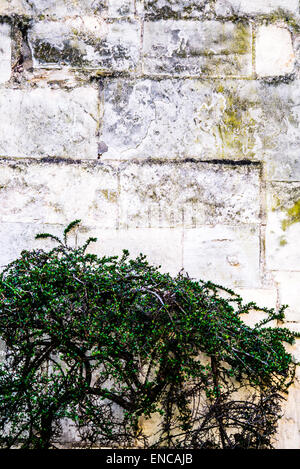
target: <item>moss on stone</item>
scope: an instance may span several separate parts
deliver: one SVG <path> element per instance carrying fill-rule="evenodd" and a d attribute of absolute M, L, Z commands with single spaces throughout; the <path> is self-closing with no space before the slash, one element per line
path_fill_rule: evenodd
<path fill-rule="evenodd" d="M 284 230 L 285 232 L 287 228 L 292 225 L 296 223 L 300 222 L 300 200 L 297 200 L 291 208 L 287 209 L 286 210 L 287 218 L 283 220 L 281 224 L 283 232 Z"/>
<path fill-rule="evenodd" d="M 234 41 L 233 45 L 232 52 L 237 53 L 242 55 L 243 54 L 249 53 L 251 49 L 251 44 L 250 37 L 251 39 L 249 24 L 239 22 L 236 26 L 234 34 Z"/>
<path fill-rule="evenodd" d="M 207 3 L 213 3 L 215 0 L 207 0 L 201 4 L 199 0 L 192 0 L 185 2 L 181 0 L 181 3 L 185 3 L 180 5 L 179 1 L 176 6 L 181 8 L 174 8 L 174 2 L 167 0 L 165 1 L 165 5 L 158 5 L 157 0 L 145 0 L 145 16 L 147 20 L 164 20 L 173 19 L 177 20 L 185 18 L 189 18 L 194 19 L 195 12 L 197 17 L 201 16 L 205 17 L 205 8 L 207 7 Z"/>
<path fill-rule="evenodd" d="M 260 81 L 267 85 L 272 86 L 277 86 L 283 84 L 288 84 L 294 81 L 297 77 L 296 73 L 289 73 L 289 74 L 272 77 L 264 77 L 260 79 Z"/>
<path fill-rule="evenodd" d="M 285 246 L 287 243 L 286 239 L 285 238 L 281 238 L 279 243 L 281 247 Z"/>
<path fill-rule="evenodd" d="M 105 189 L 106 190 L 101 190 L 101 192 L 107 201 L 112 203 L 116 203 L 117 201 L 117 193 L 114 191 L 109 190 Z"/>
<path fill-rule="evenodd" d="M 245 155 L 245 149 L 247 152 L 247 158 L 256 156 L 254 152 L 255 139 L 254 134 L 257 124 L 256 122 L 249 113 L 249 109 L 253 103 L 250 100 L 241 98 L 238 93 L 231 89 L 224 89 L 223 85 L 218 85 L 216 89 L 217 92 L 222 94 L 225 99 L 225 106 L 222 117 L 219 123 L 216 127 L 218 135 L 222 143 L 222 149 L 221 151 L 222 155 L 233 152 L 238 154 Z"/>
<path fill-rule="evenodd" d="M 300 33 L 300 27 L 299 20 L 292 14 L 283 10 L 283 9 L 280 8 L 269 14 L 259 15 L 259 16 L 258 20 L 262 23 L 267 24 L 273 24 L 277 22 L 284 22 L 289 28 L 292 32 Z"/>
<path fill-rule="evenodd" d="M 279 198 L 275 193 L 273 196 L 273 206 L 271 210 L 273 211 L 271 212 L 275 212 L 281 205 L 281 203 Z"/>
<path fill-rule="evenodd" d="M 35 56 L 43 63 L 54 63 L 60 65 L 64 63 L 70 64 L 73 66 L 81 66 L 88 65 L 87 61 L 83 59 L 81 52 L 73 45 L 75 44 L 70 45 L 69 41 L 64 41 L 62 50 L 49 42 L 37 40 L 34 45 L 35 51 Z"/>

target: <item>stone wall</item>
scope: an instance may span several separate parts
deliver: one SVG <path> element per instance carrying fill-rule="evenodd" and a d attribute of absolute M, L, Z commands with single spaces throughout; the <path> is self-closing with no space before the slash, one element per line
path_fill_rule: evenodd
<path fill-rule="evenodd" d="M 44 230 L 56 232 L 75 218 L 82 218 L 82 228 L 75 233 L 74 242 L 78 243 L 89 235 L 99 236 L 93 250 L 99 254 L 115 254 L 127 247 L 133 256 L 142 251 L 165 271 L 175 274 L 183 268 L 196 278 L 208 279 L 232 287 L 246 299 L 271 307 L 289 303 L 285 325 L 300 332 L 300 302 L 298 292 L 300 280 L 300 164 L 299 153 L 300 131 L 300 30 L 299 0 L 0 0 L 0 266 L 16 258 L 22 249 L 40 246 L 33 235 Z M 300 448 L 300 371 L 290 393 L 280 425 L 276 447 L 281 448 Z M 300 341 L 290 351 L 300 360 Z"/>

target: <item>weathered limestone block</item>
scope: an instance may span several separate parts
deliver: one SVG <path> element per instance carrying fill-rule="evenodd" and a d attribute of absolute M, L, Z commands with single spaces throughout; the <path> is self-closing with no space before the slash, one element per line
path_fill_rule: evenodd
<path fill-rule="evenodd" d="M 198 80 L 164 80 L 160 81 L 148 80 L 129 80 L 119 79 L 104 81 L 104 107 L 103 126 L 101 130 L 101 139 L 108 145 L 108 152 L 104 154 L 103 158 L 127 159 L 132 158 L 182 158 L 186 157 L 208 159 L 254 159 L 261 160 L 262 144 L 259 134 L 264 116 L 257 102 L 259 98 L 256 83 L 251 81 L 205 82 Z M 276 146 L 276 141 L 271 143 Z M 271 103 L 265 104 L 270 107 Z"/>
<path fill-rule="evenodd" d="M 120 168 L 120 227 L 140 228 L 177 227 L 181 226 L 195 228 L 199 225 L 208 224 L 232 224 L 259 223 L 260 201 L 260 181 L 259 177 L 260 167 L 251 165 L 241 166 L 191 162 L 159 163 L 145 163 L 140 164 L 130 163 Z"/>
<path fill-rule="evenodd" d="M 11 29 L 9 25 L 4 23 L 5 24 L 0 24 L 0 83 L 3 83 L 9 80 L 11 75 L 11 38 L 10 33 L 11 35 Z"/>
<path fill-rule="evenodd" d="M 300 433 L 300 383 L 299 366 L 296 374 L 296 378 L 294 383 L 289 389 L 289 393 L 286 397 L 286 401 L 283 402 L 282 411 L 283 417 L 280 419 L 277 432 L 275 446 L 278 449 L 299 449 Z M 299 339 L 296 340 L 299 342 Z"/>
<path fill-rule="evenodd" d="M 47 15 L 60 18 L 71 16 L 90 14 L 101 14 L 104 10 L 106 6 L 106 0 L 80 0 L 79 2 L 76 0 L 30 0 L 31 14 L 34 15 Z"/>
<path fill-rule="evenodd" d="M 111 17 L 116 17 L 129 16 L 134 14 L 135 12 L 135 0 L 108 0 L 108 16 Z M 136 4 L 140 3 L 141 0 L 136 0 Z"/>
<path fill-rule="evenodd" d="M 6 118 L 0 120 L 0 156 L 27 157 L 43 157 L 48 156 L 89 159 L 97 157 L 97 149 L 96 134 L 98 122 L 98 95 L 97 90 L 90 87 L 81 87 L 68 92 L 61 90 L 41 89 L 28 90 L 4 89 L 0 90 L 0 114 Z"/>
<path fill-rule="evenodd" d="M 217 0 L 216 4 L 221 3 L 227 5 L 225 6 L 230 6 L 235 14 L 245 14 L 249 15 L 264 14 L 270 14 L 275 11 L 279 9 L 292 13 L 297 14 L 299 11 L 299 0 Z"/>
<path fill-rule="evenodd" d="M 212 0 L 214 1 L 201 0 L 145 0 L 145 15 L 146 19 L 190 18 L 196 18 L 213 13 L 219 16 L 246 15 L 270 14 L 279 9 L 283 10 L 290 13 L 297 14 L 299 10 L 298 0 Z"/>
<path fill-rule="evenodd" d="M 279 289 L 279 298 L 281 304 L 286 304 L 289 306 L 285 313 L 285 323 L 298 323 L 300 326 L 300 311 L 299 294 L 300 276 L 300 272 L 276 272 L 274 277 Z"/>
<path fill-rule="evenodd" d="M 277 305 L 277 292 L 276 288 L 252 289 L 243 288 L 235 289 L 235 293 L 239 294 L 243 299 L 244 304 L 251 302 L 255 302 L 258 307 L 262 307 L 272 308 L 276 309 Z M 267 317 L 266 313 L 259 311 L 252 310 L 249 314 L 245 314 L 241 315 L 241 319 L 248 325 L 251 327 L 263 320 Z M 265 326 L 267 327 L 276 327 L 277 325 L 276 321 L 272 321 Z"/>
<path fill-rule="evenodd" d="M 67 448 L 74 449 L 74 445 L 76 448 L 76 444 L 77 442 L 79 448 L 81 439 L 78 431 L 75 424 L 72 420 L 68 418 L 65 418 L 61 420 L 61 426 L 62 432 L 59 438 L 59 443 L 56 447 L 59 449 L 65 449 Z"/>
<path fill-rule="evenodd" d="M 281 83 L 274 86 L 262 83 L 258 87 L 260 104 L 258 111 L 260 115 L 256 122 L 260 122 L 259 129 L 259 137 L 260 145 L 257 146 L 256 153 L 259 159 L 262 158 L 266 163 L 267 179 L 271 180 L 290 181 L 300 180 L 300 164 L 299 155 L 300 135 L 299 131 L 300 121 L 300 95 L 299 80 L 287 83 Z"/>
<path fill-rule="evenodd" d="M 255 225 L 242 225 L 238 226 L 222 225 L 214 226 L 203 226 L 196 229 L 187 229 L 184 231 L 183 250 L 183 267 L 188 272 L 191 277 L 204 280 L 210 280 L 216 283 L 233 288 L 234 287 L 258 288 L 260 284 L 259 253 L 259 228 Z"/>
<path fill-rule="evenodd" d="M 92 243 L 89 247 L 89 251 L 100 256 L 122 255 L 122 249 L 128 249 L 131 258 L 135 258 L 141 253 L 146 255 L 149 262 L 157 266 L 161 266 L 160 270 L 163 272 L 168 272 L 172 275 L 177 275 L 182 267 L 182 229 L 165 229 L 147 228 L 137 229 L 135 228 L 115 230 L 103 230 L 102 223 L 97 226 L 93 225 L 87 226 L 83 233 L 79 233 L 79 243 L 83 243 L 89 236 L 95 236 L 99 239 L 96 243 Z"/>
<path fill-rule="evenodd" d="M 155 74 L 175 74 L 181 76 L 196 76 L 200 75 L 219 76 L 229 75 L 250 76 L 252 71 L 251 36 L 251 30 L 248 25 L 239 23 L 224 23 L 216 21 L 182 21 L 162 20 L 155 22 L 146 22 L 144 28 L 144 69 L 146 73 Z"/>
<path fill-rule="evenodd" d="M 294 35 L 293 46 L 295 54 L 295 68 L 296 72 L 298 75 L 299 77 L 300 65 L 300 33 Z"/>
<path fill-rule="evenodd" d="M 135 82 L 126 82 L 119 80 L 108 83 L 105 87 L 104 124 L 101 137 L 108 146 L 108 152 L 102 157 L 107 158 L 155 157 L 159 158 L 198 157 L 205 159 L 219 158 L 264 160 L 267 164 L 267 179 L 291 180 L 300 179 L 300 165 L 298 156 L 300 115 L 299 106 L 300 94 L 298 81 L 273 86 L 262 82 L 228 82 L 224 84 L 209 85 L 196 81 L 176 81 L 166 80 L 158 82 L 143 81 Z"/>
<path fill-rule="evenodd" d="M 50 232 L 56 235 L 61 235 L 63 230 L 63 226 L 47 224 L 29 223 L 20 223 L 16 222 L 12 223 L 4 223 L 0 222 L 0 270 L 19 256 L 23 250 L 40 249 L 49 250 L 57 245 L 53 241 L 45 239 L 46 240 L 35 240 L 36 234 L 43 232 Z M 71 239 L 70 240 L 70 245 L 74 245 Z M 1 355 L 0 357 L 0 363 L 1 361 Z"/>
<path fill-rule="evenodd" d="M 5 360 L 6 348 L 4 341 L 0 340 L 0 364 Z"/>
<path fill-rule="evenodd" d="M 248 80 L 236 80 L 205 82 L 198 80 L 129 80 L 120 79 L 104 81 L 104 106 L 103 125 L 101 129 L 101 139 L 108 147 L 108 151 L 101 157 L 110 159 L 153 158 L 163 159 L 180 158 L 220 159 L 262 161 L 266 162 L 266 175 L 268 180 L 300 180 L 300 165 L 299 154 L 300 136 L 299 132 L 300 120 L 300 93 L 299 80 L 273 85 L 262 81 Z"/>
<path fill-rule="evenodd" d="M 230 224 L 259 223 L 259 167 L 193 163 L 131 164 L 127 166 L 121 165 L 118 179 L 117 170 L 99 163 L 76 163 L 67 162 L 53 163 L 44 161 L 28 164 L 27 159 L 14 164 L 12 160 L 2 159 L 1 164 L 0 184 L 1 188 L 1 197 L 0 220 L 4 222 L 13 222 L 17 219 L 21 222 L 27 223 L 31 222 L 64 224 L 72 220 L 74 207 L 76 207 L 76 216 L 90 223 L 98 223 L 107 228 L 126 228 L 197 227 L 198 225 L 219 223 Z M 219 190 L 214 191 L 217 183 Z"/>
<path fill-rule="evenodd" d="M 145 0 L 144 7 L 146 20 L 149 19 L 166 19 L 173 18 L 177 19 L 184 18 L 197 18 L 207 12 L 211 11 L 211 4 L 205 0 L 182 0 L 178 1 L 174 0 Z"/>
<path fill-rule="evenodd" d="M 22 15 L 29 13 L 30 9 L 28 4 L 23 0 L 0 0 L 0 16 L 17 14 Z"/>
<path fill-rule="evenodd" d="M 1 169 L 0 174 L 0 222 L 12 223 L 16 221 L 22 223 L 43 224 L 47 223 L 65 225 L 76 219 L 82 219 L 83 223 L 98 223 L 103 228 L 115 228 L 117 224 L 118 206 L 118 179 L 115 171 L 109 165 L 87 162 L 82 164 L 62 161 L 58 163 L 39 161 L 31 161 L 23 160 L 16 162 L 11 160 L 1 159 L 0 164 Z"/>
<path fill-rule="evenodd" d="M 266 243 L 266 258 L 267 268 L 271 270 L 299 270 L 300 260 L 299 240 L 300 234 L 300 183 L 273 182 L 267 185 L 268 195 L 268 207 L 267 220 Z"/>
<path fill-rule="evenodd" d="M 95 16 L 83 16 L 85 17 L 67 18 L 64 22 L 50 21 L 46 20 L 35 23 L 29 33 L 29 41 L 33 54 L 33 63 L 35 68 L 49 68 L 65 66 L 70 66 L 77 69 L 97 69 L 108 72 L 119 71 L 128 71 L 134 69 L 137 65 L 139 60 L 140 38 L 140 24 L 136 21 L 115 21 L 111 23 L 107 23 L 99 17 Z"/>
<path fill-rule="evenodd" d="M 275 287 L 271 288 L 263 288 L 259 289 L 243 288 L 239 288 L 235 289 L 235 293 L 239 294 L 243 299 L 244 303 L 255 302 L 259 307 L 276 308 L 277 300 L 277 291 Z M 256 312 L 250 314 L 252 318 L 252 315 Z M 246 315 L 242 317 L 245 319 Z"/>
<path fill-rule="evenodd" d="M 134 13 L 134 0 L 55 0 L 31 0 L 30 3 L 32 15 L 46 15 L 51 17 L 60 18 L 71 16 L 93 15 L 97 15 L 113 17 L 119 17 L 133 15 Z"/>
<path fill-rule="evenodd" d="M 155 412 L 146 417 L 146 416 L 142 415 L 139 419 L 139 427 L 143 429 L 143 433 L 147 438 L 148 444 L 152 446 L 153 445 L 157 444 L 160 435 L 163 422 L 163 418 L 161 414 L 159 412 Z"/>
<path fill-rule="evenodd" d="M 37 86 L 42 88 L 55 89 L 61 89 L 69 91 L 76 88 L 86 82 L 86 80 L 82 81 L 82 75 L 78 74 L 68 67 L 62 67 L 64 68 L 41 69 L 35 69 L 33 73 L 28 73 L 31 85 Z"/>
<path fill-rule="evenodd" d="M 259 26 L 256 37 L 256 71 L 259 77 L 278 76 L 293 73 L 295 61 L 295 56 L 293 48 L 292 39 L 290 31 L 282 25 L 278 24 L 274 24 L 266 26 Z"/>

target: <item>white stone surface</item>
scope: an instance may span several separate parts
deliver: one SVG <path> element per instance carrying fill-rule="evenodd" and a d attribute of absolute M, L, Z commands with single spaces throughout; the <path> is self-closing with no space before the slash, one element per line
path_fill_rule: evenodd
<path fill-rule="evenodd" d="M 67 66 L 79 69 L 99 69 L 103 71 L 128 71 L 133 69 L 137 66 L 140 56 L 140 24 L 136 21 L 115 21 L 111 23 L 105 22 L 102 18 L 96 16 L 84 16 L 66 19 L 62 22 L 46 20 L 35 23 L 29 33 L 29 42 L 32 50 L 34 68 L 49 68 Z"/>
<path fill-rule="evenodd" d="M 242 16 L 249 15 L 270 14 L 280 9 L 293 14 L 297 14 L 299 10 L 299 5 L 298 0 L 215 0 L 211 2 L 206 0 L 149 0 L 145 0 L 145 14 L 146 18 L 154 19 L 163 18 L 200 18 L 213 12 L 219 16 L 228 16 L 237 15 Z"/>
<path fill-rule="evenodd" d="M 299 371 L 296 376 L 296 382 L 289 388 L 289 392 L 285 402 L 283 402 L 282 410 L 283 416 L 279 423 L 276 439 L 275 447 L 278 449 L 299 449 L 300 435 L 300 429 L 299 425 L 300 417 L 300 386 Z"/>
<path fill-rule="evenodd" d="M 146 22 L 144 26 L 144 44 L 143 48 L 144 58 L 144 69 L 146 73 L 161 75 L 168 74 L 176 74 L 180 76 L 222 76 L 227 75 L 250 76 L 252 71 L 251 38 L 251 29 L 243 24 L 225 23 L 214 21 L 199 22 L 195 21 L 182 21 L 162 20 L 154 22 Z"/>
<path fill-rule="evenodd" d="M 135 0 L 108 0 L 108 16 L 113 17 L 119 17 L 133 15 L 135 12 Z M 137 3 L 140 3 L 140 0 L 138 0 Z"/>
<path fill-rule="evenodd" d="M 5 15 L 20 14 L 20 15 L 28 13 L 30 11 L 29 6 L 24 0 L 0 0 L 0 15 L 4 16 Z"/>
<path fill-rule="evenodd" d="M 235 293 L 239 294 L 243 299 L 244 303 L 254 302 L 260 307 L 265 307 L 270 309 L 272 308 L 276 308 L 277 300 L 277 290 L 274 286 L 274 288 L 262 288 L 258 289 L 258 288 L 254 289 L 250 288 L 239 288 L 235 289 Z"/>
<path fill-rule="evenodd" d="M 44 232 L 50 232 L 55 235 L 61 235 L 63 231 L 64 227 L 62 226 L 47 224 L 40 224 L 36 223 L 32 224 L 27 224 L 15 222 L 13 223 L 4 223 L 0 222 L 0 270 L 4 268 L 9 263 L 16 259 L 20 255 L 23 250 L 42 249 L 48 250 L 52 248 L 57 244 L 50 240 L 35 240 L 35 236 L 39 233 Z M 70 242 L 72 246 L 72 241 L 70 238 Z"/>
<path fill-rule="evenodd" d="M 234 13 L 247 14 L 255 15 L 256 14 L 269 14 L 276 10 L 281 9 L 295 14 L 299 12 L 299 0 L 225 0 L 226 4 L 232 7 Z M 224 2 L 224 0 L 217 0 L 217 3 Z"/>
<path fill-rule="evenodd" d="M 6 347 L 4 341 L 0 340 L 0 364 L 4 361 L 6 352 Z"/>
<path fill-rule="evenodd" d="M 32 0 L 29 2 L 25 2 L 29 4 L 30 10 L 30 15 L 47 15 L 59 18 L 88 14 L 101 14 L 105 9 L 106 4 L 106 0 L 79 0 L 81 1 L 73 0 Z"/>
<path fill-rule="evenodd" d="M 260 83 L 259 89 L 259 99 L 260 103 L 258 107 L 259 116 L 258 123 L 260 144 L 256 149 L 257 158 L 262 158 L 266 164 L 266 177 L 268 180 L 287 181 L 300 181 L 300 162 L 299 155 L 300 135 L 299 131 L 300 121 L 300 93 L 299 80 L 295 80 L 287 83 L 280 83 L 275 86 Z"/>
<path fill-rule="evenodd" d="M 192 228 L 205 224 L 231 224 L 258 223 L 260 210 L 260 179 L 259 168 L 255 166 L 243 165 L 237 166 L 196 162 L 168 163 L 157 162 L 137 164 L 133 163 L 121 164 L 120 171 L 120 226 L 124 228 L 131 227 L 138 227 L 142 228 L 175 227 L 181 226 Z"/>
<path fill-rule="evenodd" d="M 300 188 L 299 183 L 275 182 L 267 186 L 267 217 L 266 238 L 265 242 L 266 246 L 266 264 L 268 269 L 273 270 L 300 271 L 300 252 L 299 248 L 300 228 L 300 217 L 299 213 L 300 205 Z"/>
<path fill-rule="evenodd" d="M 300 323 L 300 311 L 299 296 L 300 276 L 300 272 L 276 272 L 274 277 L 279 289 L 279 295 L 280 303 L 284 304 L 289 306 L 285 313 L 285 322 L 289 323 L 290 322 Z"/>
<path fill-rule="evenodd" d="M 79 237 L 79 244 L 85 241 L 88 236 L 96 236 L 98 239 L 97 243 L 92 243 L 89 248 L 89 252 L 95 253 L 100 256 L 107 255 L 122 255 L 122 250 L 127 249 L 130 253 L 130 258 L 135 258 L 141 253 L 147 256 L 148 261 L 154 265 L 161 266 L 160 270 L 176 276 L 182 267 L 182 230 L 178 229 L 142 229 L 114 230 L 103 230 L 101 226 L 95 226 L 89 225 Z"/>
<path fill-rule="evenodd" d="M 256 71 L 259 77 L 278 76 L 293 73 L 295 61 L 295 56 L 293 48 L 291 33 L 287 28 L 281 25 L 272 24 L 267 26 L 260 26 L 257 31 L 256 40 Z"/>
<path fill-rule="evenodd" d="M 183 266 L 190 276 L 197 279 L 210 280 L 216 283 L 233 288 L 238 287 L 256 288 L 260 287 L 259 250 L 259 230 L 255 225 L 244 226 L 215 225 L 217 226 L 202 226 L 201 228 L 185 230 L 183 245 L 184 249 L 183 260 Z"/>
<path fill-rule="evenodd" d="M 98 120 L 98 95 L 97 90 L 91 87 L 81 87 L 69 92 L 61 90 L 41 89 L 28 90 L 4 89 L 0 90 L 0 114 L 6 118 L 0 120 L 0 156 L 25 157 L 43 157 L 47 156 L 86 159 L 97 158 L 97 148 L 96 135 Z"/>
<path fill-rule="evenodd" d="M 0 193 L 1 197 L 0 218 L 3 222 L 13 222 L 17 219 L 25 223 L 68 223 L 74 216 L 90 223 L 98 223 L 105 228 L 173 228 L 178 227 L 195 228 L 204 224 L 259 224 L 260 194 L 259 169 L 255 167 L 200 163 L 185 163 L 143 164 L 129 163 L 113 167 L 108 164 L 95 163 L 49 162 L 38 162 L 29 164 L 28 160 L 16 162 L 3 159 L 0 163 Z M 220 190 L 215 192 L 216 183 Z"/>
<path fill-rule="evenodd" d="M 3 23 L 5 24 L 0 24 L 0 83 L 3 83 L 9 80 L 11 76 L 11 30 L 10 25 Z"/>
<path fill-rule="evenodd" d="M 182 0 L 178 1 L 170 0 L 144 0 L 144 12 L 146 20 L 150 19 L 189 18 L 199 18 L 205 13 L 211 12 L 213 7 L 211 3 L 206 0 Z"/>
<path fill-rule="evenodd" d="M 108 150 L 101 158 L 106 159 L 127 159 L 138 158 L 143 159 L 147 157 L 161 159 L 186 158 L 199 158 L 204 160 L 219 159 L 262 161 L 266 163 L 266 177 L 270 180 L 300 180 L 300 161 L 299 156 L 300 134 L 300 91 L 299 80 L 273 85 L 256 80 L 217 80 L 212 82 L 202 81 L 196 79 L 182 80 L 169 79 L 157 81 L 140 79 L 109 79 L 104 82 L 103 99 L 104 103 L 103 124 L 101 128 L 101 140 L 107 144 Z"/>
<path fill-rule="evenodd" d="M 54 0 L 31 0 L 29 4 L 30 8 L 30 13 L 33 15 L 46 15 L 55 18 L 63 18 L 71 16 L 94 15 L 106 17 L 106 16 L 113 17 L 123 17 L 133 15 L 135 10 L 134 0 Z"/>
<path fill-rule="evenodd" d="M 102 227 L 117 228 L 118 203 L 118 180 L 115 172 L 109 165 L 105 165 L 88 163 L 82 164 L 66 162 L 54 163 L 21 161 L 17 162 L 2 160 L 0 164 L 1 169 L 0 174 L 0 220 L 5 223 L 18 221 L 23 223 L 42 224 L 48 223 L 66 225 L 75 219 L 82 219 L 83 223 L 99 223 Z"/>
<path fill-rule="evenodd" d="M 261 160 L 262 144 L 259 134 L 264 118 L 264 109 L 260 109 L 257 84 L 251 81 L 210 82 L 197 80 L 179 80 L 171 79 L 158 81 L 146 80 L 108 79 L 104 85 L 104 106 L 103 125 L 101 129 L 101 138 L 108 146 L 108 152 L 102 156 L 108 159 L 152 158 L 165 159 L 175 158 L 228 159 L 251 159 L 257 150 L 257 160 Z M 269 100 L 266 104 L 267 113 L 269 117 Z M 262 90 L 262 96 L 266 96 L 266 91 Z M 277 139 L 271 143 L 276 146 Z"/>
<path fill-rule="evenodd" d="M 57 9 L 64 8 L 64 15 L 72 15 L 88 11 L 92 13 L 98 13 L 106 5 L 106 0 L 80 0 L 80 3 L 76 0 L 31 0 L 30 4 L 31 3 L 38 13 L 45 12 L 45 10 L 56 11 Z"/>

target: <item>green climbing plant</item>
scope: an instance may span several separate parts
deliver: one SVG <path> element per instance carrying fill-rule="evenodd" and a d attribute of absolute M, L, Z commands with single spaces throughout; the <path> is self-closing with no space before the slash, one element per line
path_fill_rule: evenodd
<path fill-rule="evenodd" d="M 293 380 L 295 368 L 291 355 L 285 351 L 284 343 L 293 344 L 296 335 L 284 327 L 269 327 L 270 321 L 284 319 L 284 306 L 279 310 L 260 308 L 254 303 L 243 304 L 242 298 L 231 290 L 210 282 L 196 281 L 181 272 L 174 278 L 149 264 L 143 254 L 133 260 L 125 250 L 122 257 L 98 257 L 87 252 L 87 248 L 96 238 L 89 238 L 82 246 L 73 248 L 68 245 L 69 232 L 80 223 L 76 219 L 64 231 L 62 239 L 48 233 L 37 235 L 37 238 L 50 238 L 58 244 L 50 251 L 41 250 L 23 251 L 19 258 L 7 265 L 0 275 L 0 338 L 5 344 L 5 356 L 0 367 L 0 447 L 5 448 L 54 448 L 61 442 L 64 425 L 73 425 L 77 443 L 83 446 L 197 448 L 271 448 L 280 414 L 281 402 Z M 265 319 L 252 327 L 247 326 L 240 317 L 253 310 L 265 312 Z M 150 436 L 145 430 L 143 423 L 154 416 L 158 417 Z"/>

